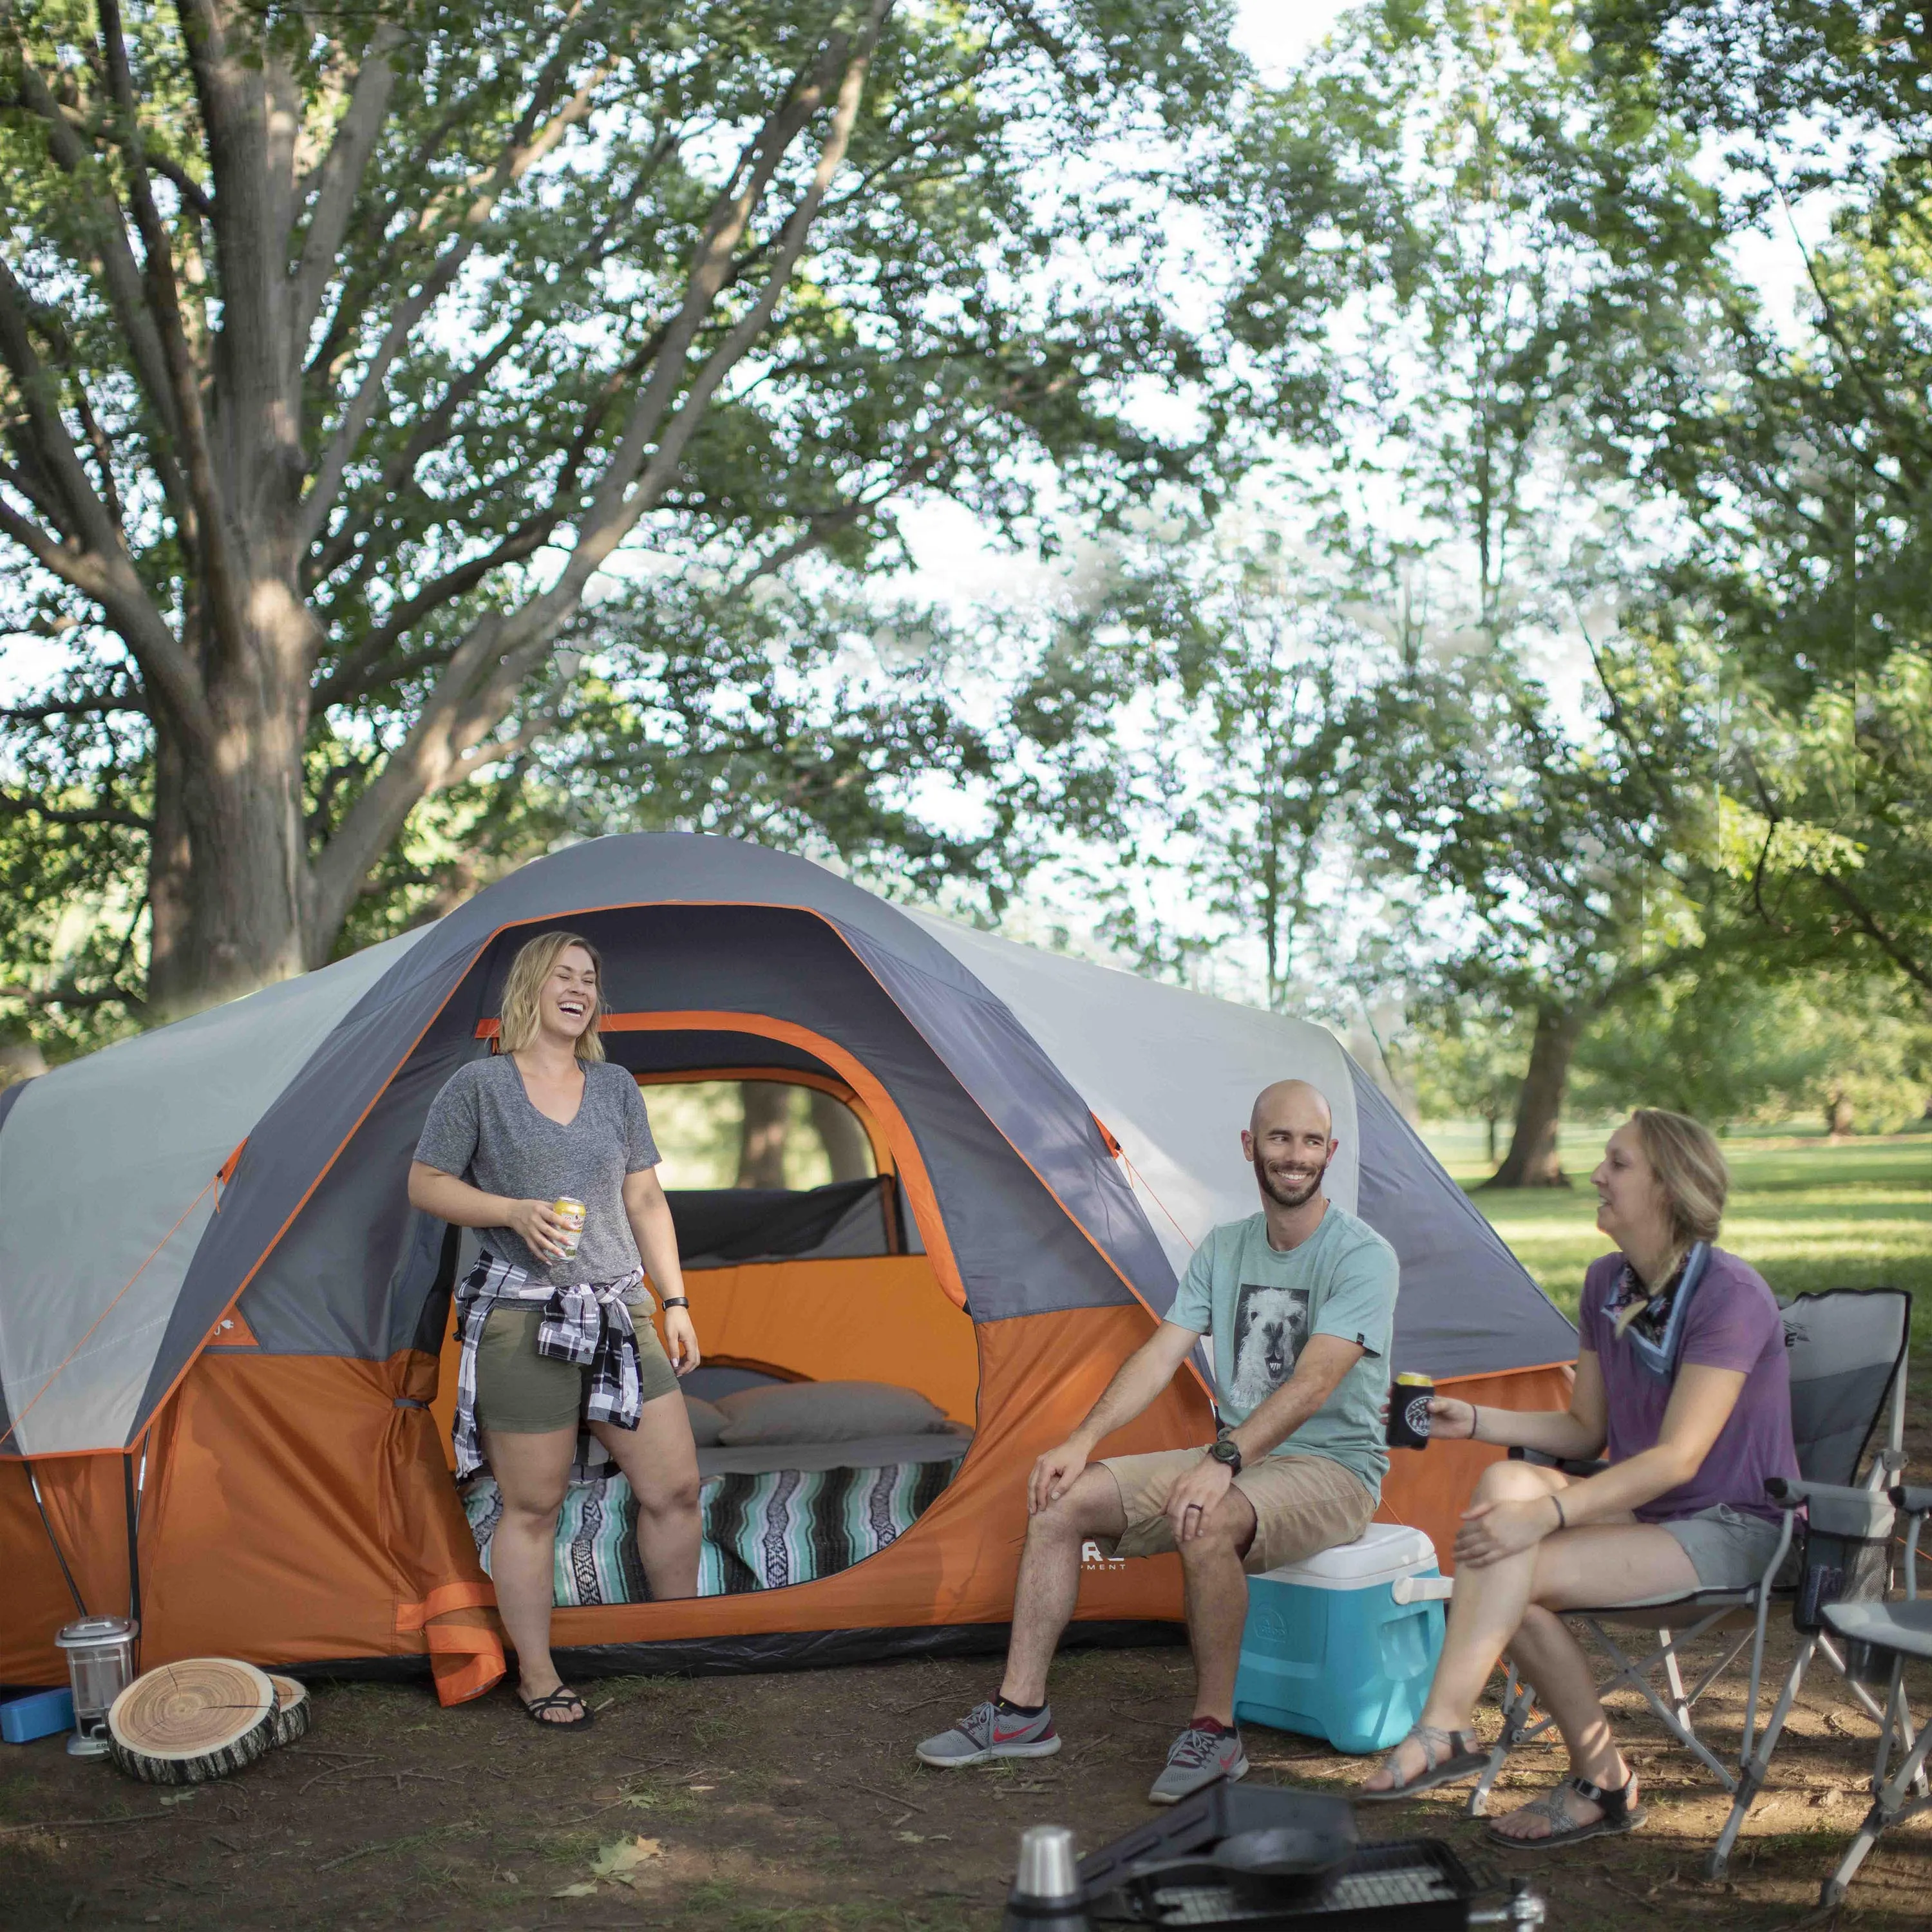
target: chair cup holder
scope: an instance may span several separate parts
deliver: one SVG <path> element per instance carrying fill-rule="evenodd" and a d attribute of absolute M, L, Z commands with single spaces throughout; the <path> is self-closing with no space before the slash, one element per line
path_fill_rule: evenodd
<path fill-rule="evenodd" d="M 1882 1601 L 1886 1592 L 1888 1566 L 1888 1538 L 1846 1536 L 1813 1530 L 1808 1537 L 1793 1613 L 1794 1624 L 1802 1631 L 1814 1634 L 1825 1629 L 1824 1610 L 1834 1603 Z"/>

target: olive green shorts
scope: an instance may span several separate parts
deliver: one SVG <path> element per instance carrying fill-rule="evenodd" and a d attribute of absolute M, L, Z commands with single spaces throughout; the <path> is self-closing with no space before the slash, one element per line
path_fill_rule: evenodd
<path fill-rule="evenodd" d="M 512 1433 L 548 1433 L 576 1426 L 581 1412 L 588 1369 L 537 1354 L 536 1332 L 544 1316 L 542 1306 L 496 1308 L 489 1313 L 477 1346 L 476 1414 L 478 1428 Z M 677 1377 L 644 1310 L 634 1315 L 642 1402 L 647 1402 L 677 1389 Z"/>

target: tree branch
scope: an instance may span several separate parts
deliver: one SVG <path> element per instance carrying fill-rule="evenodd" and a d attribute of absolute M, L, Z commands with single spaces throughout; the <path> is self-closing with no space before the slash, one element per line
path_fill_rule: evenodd
<path fill-rule="evenodd" d="M 397 75 L 392 56 L 406 38 L 400 27 L 386 20 L 379 24 L 358 68 L 347 105 L 319 172 L 314 206 L 295 274 L 290 340 L 293 360 L 290 375 L 299 370 L 367 170 L 387 113 Z"/>
<path fill-rule="evenodd" d="M 848 148 L 872 54 L 892 0 L 873 0 L 856 34 L 832 36 L 785 103 L 766 119 L 716 204 L 687 280 L 687 293 L 588 512 L 559 586 L 506 620 L 494 613 L 479 621 L 455 652 L 406 739 L 353 806 L 314 866 L 316 930 L 332 933 L 351 902 L 357 884 L 423 796 L 447 782 L 451 770 L 506 715 L 539 650 L 578 604 L 589 578 L 664 489 L 718 385 L 764 331 L 803 249 L 813 221 Z M 646 466 L 644 454 L 663 423 L 698 336 L 730 272 L 736 247 L 791 144 L 818 113 L 842 68 L 843 78 L 811 184 L 784 225 L 780 244 L 760 297 L 708 359 Z"/>
<path fill-rule="evenodd" d="M 456 412 L 544 316 L 542 307 L 533 302 L 504 327 L 496 343 L 476 362 L 450 382 L 441 400 L 420 422 L 368 494 L 368 507 L 349 515 L 322 547 L 321 556 L 304 569 L 307 582 L 322 582 L 347 559 L 360 536 L 373 526 L 379 506 L 388 502 L 422 460 L 452 438 Z M 553 502 L 560 502 L 578 470 L 592 435 L 614 395 L 649 362 L 662 343 L 664 330 L 655 330 L 603 386 L 571 442 Z M 678 145 L 675 136 L 661 136 L 629 189 L 564 272 L 577 272 L 608 254 L 613 236 L 657 170 Z"/>
<path fill-rule="evenodd" d="M 0 258 L 0 361 L 10 373 L 19 393 L 20 410 L 49 488 L 56 493 L 65 514 L 54 518 L 65 533 L 80 536 L 98 548 L 118 540 L 118 530 L 89 480 L 57 406 L 58 386 L 35 352 L 27 326 L 30 304 L 3 256 Z M 22 486 L 21 493 L 34 501 L 34 492 Z"/>
<path fill-rule="evenodd" d="M 74 698 L 0 708 L 0 719 L 20 722 L 43 722 L 54 716 L 80 716 L 119 712 L 146 714 L 148 708 L 145 698 L 138 690 L 122 686 L 109 691 L 88 693 Z"/>
<path fill-rule="evenodd" d="M 83 991 L 68 985 L 40 993 L 24 985 L 0 985 L 0 998 L 15 999 L 33 1008 L 58 1006 L 76 1010 L 92 1010 L 106 1004 L 122 1004 L 145 1011 L 146 1002 L 140 996 L 117 985 L 99 990 Z"/>
<path fill-rule="evenodd" d="M 95 226 L 100 246 L 97 260 L 108 297 L 127 341 L 142 387 L 163 425 L 172 434 L 179 430 L 172 386 L 155 322 L 142 296 L 141 274 L 132 254 L 118 205 L 104 208 L 84 184 L 94 157 L 64 115 L 44 76 L 30 59 L 15 35 L 24 104 L 47 129 L 50 154 L 80 192 L 94 202 L 98 217 Z"/>
<path fill-rule="evenodd" d="M 115 808 L 68 809 L 52 808 L 32 797 L 22 797 L 0 790 L 0 812 L 15 816 L 32 815 L 53 825 L 112 825 L 145 832 L 152 830 L 152 820 L 145 815 Z"/>
<path fill-rule="evenodd" d="M 41 482 L 16 466 L 0 460 L 0 485 L 10 488 L 26 500 L 39 514 L 59 532 L 63 539 L 70 539 L 75 534 L 74 527 L 62 503 L 50 484 Z"/>
<path fill-rule="evenodd" d="M 412 475 L 422 459 L 450 440 L 456 413 L 522 340 L 537 319 L 533 314 L 519 319 L 478 361 L 452 381 L 440 401 L 417 423 L 400 452 L 392 460 L 368 494 L 370 508 L 349 515 L 324 545 L 305 574 L 311 585 L 325 581 L 352 554 L 358 538 L 374 525 L 376 508 L 392 500 L 403 483 Z"/>
<path fill-rule="evenodd" d="M 184 206 L 204 222 L 212 219 L 213 206 L 202 187 L 178 163 L 166 156 L 149 154 L 145 157 L 146 166 L 172 184 Z M 114 128 L 98 123 L 66 102 L 56 100 L 56 106 L 75 131 L 88 140 L 118 148 L 124 145 L 123 136 Z M 0 100 L 0 106 L 10 106 L 27 110 L 28 104 L 23 96 L 14 95 Z"/>
<path fill-rule="evenodd" d="M 594 104 L 596 85 L 603 72 L 593 76 L 540 128 L 536 126 L 562 77 L 568 42 L 559 48 L 490 174 L 466 211 L 454 238 L 416 289 L 392 313 L 387 328 L 321 458 L 298 515 L 296 542 L 305 550 L 321 533 L 354 452 L 381 400 L 388 374 L 424 315 L 440 299 L 476 249 L 504 193 L 560 141 L 570 127 L 587 116 Z"/>
<path fill-rule="evenodd" d="M 96 0 L 102 38 L 116 104 L 123 121 L 135 214 L 146 256 L 146 286 L 171 386 L 179 438 L 186 458 L 185 476 L 196 512 L 196 536 L 212 627 L 232 664 L 239 667 L 248 662 L 242 586 L 235 569 L 203 408 L 200 373 L 195 367 L 181 309 L 171 242 L 156 208 L 142 159 L 137 108 L 118 0 Z"/>
<path fill-rule="evenodd" d="M 553 509 L 514 531 L 490 551 L 457 567 L 394 606 L 383 622 L 369 634 L 336 670 L 312 690 L 311 702 L 316 708 L 340 703 L 376 670 L 422 619 L 469 590 L 495 569 L 532 554 L 547 540 L 557 518 Z"/>
<path fill-rule="evenodd" d="M 866 23 L 856 40 L 836 35 L 808 81 L 758 137 L 761 149 L 743 189 L 715 214 L 690 279 L 686 302 L 634 410 L 557 585 L 511 620 L 512 644 L 544 635 L 575 605 L 590 577 L 664 491 L 719 384 L 764 332 L 805 246 L 812 225 L 846 152 L 876 41 L 892 0 L 873 0 Z M 845 68 L 833 116 L 812 182 L 787 221 L 770 270 L 757 300 L 704 364 L 664 434 L 657 436 L 700 326 L 713 306 L 730 268 L 731 254 L 789 144 L 815 115 L 839 66 Z M 646 464 L 643 453 L 654 436 L 658 445 Z"/>
<path fill-rule="evenodd" d="M 1917 958 L 1895 936 L 1886 931 L 1864 902 L 1838 874 L 1807 868 L 1852 916 L 1854 923 L 1870 940 L 1928 995 L 1932 995 L 1932 968 Z"/>
<path fill-rule="evenodd" d="M 189 736 L 206 740 L 209 728 L 205 695 L 198 673 L 184 650 L 152 607 L 125 552 L 117 550 L 104 556 L 58 544 L 0 501 L 0 535 L 16 544 L 51 574 L 95 601 L 141 664 L 146 674 L 161 691 Z"/>

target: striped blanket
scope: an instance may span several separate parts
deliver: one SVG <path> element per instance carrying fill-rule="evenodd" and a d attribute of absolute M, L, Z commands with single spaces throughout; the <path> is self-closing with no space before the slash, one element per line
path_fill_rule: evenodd
<path fill-rule="evenodd" d="M 805 1472 L 794 1469 L 711 1476 L 702 1486 L 699 1595 L 712 1596 L 780 1588 L 836 1574 L 872 1556 L 897 1539 L 949 1484 L 963 1459 L 943 1460 Z M 616 1474 L 571 1486 L 562 1507 L 556 1538 L 554 1602 L 561 1607 L 649 1601 L 651 1594 L 637 1554 L 635 1500 L 624 1477 Z M 496 1486 L 486 1473 L 467 1485 L 462 1496 L 484 1571 L 490 1571 L 491 1541 L 503 1508 Z"/>

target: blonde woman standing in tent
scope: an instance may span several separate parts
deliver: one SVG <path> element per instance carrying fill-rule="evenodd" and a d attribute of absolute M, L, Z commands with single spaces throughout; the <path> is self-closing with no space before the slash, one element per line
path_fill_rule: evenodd
<path fill-rule="evenodd" d="M 1775 1552 L 1780 1530 L 1766 1480 L 1797 1479 L 1783 1322 L 1768 1287 L 1748 1263 L 1714 1246 L 1728 1188 L 1727 1167 L 1714 1136 L 1696 1121 L 1661 1110 L 1640 1109 L 1612 1135 L 1592 1180 L 1600 1199 L 1596 1225 L 1617 1244 L 1586 1274 L 1574 1396 L 1566 1412 L 1512 1412 L 1439 1397 L 1432 1403 L 1432 1432 L 1586 1462 L 1607 1452 L 1609 1468 L 1585 1479 L 1522 1461 L 1498 1461 L 1484 1472 L 1455 1546 L 1458 1568 L 1443 1652 L 1420 1721 L 1357 1794 L 1390 1800 L 1479 1774 L 1488 1757 L 1468 1724 L 1475 1701 L 1505 1650 L 1556 1720 L 1570 1754 L 1570 1776 L 1489 1827 L 1492 1837 L 1516 1849 L 1546 1849 L 1634 1828 L 1643 1820 L 1635 1775 L 1616 1747 L 1588 1658 L 1562 1620 L 1567 1608 L 1635 1603 L 1756 1583 Z"/>
<path fill-rule="evenodd" d="M 549 1654 L 555 1526 L 574 1466 L 584 1474 L 614 1460 L 638 1500 L 639 1552 L 655 1598 L 696 1594 L 700 1538 L 697 1454 L 677 1380 L 699 1363 L 669 1208 L 655 1171 L 659 1159 L 635 1081 L 604 1060 L 599 1035 L 601 960 L 585 940 L 554 932 L 528 941 L 514 961 L 503 997 L 498 1055 L 460 1068 L 432 1102 L 409 1174 L 409 1198 L 418 1210 L 483 1232 L 483 1252 L 456 1297 L 462 1348 L 454 1439 L 459 1481 L 488 1462 L 505 1504 L 490 1553 L 499 1610 L 518 1659 L 520 1699 L 537 1722 L 568 1728 L 589 1724 L 589 1708 L 560 1679 Z M 646 1270 L 662 1298 L 675 1371 L 650 1321 L 633 1324 L 628 1305 Z M 567 1197 L 584 1204 L 580 1234 L 557 1215 L 553 1204 Z"/>

